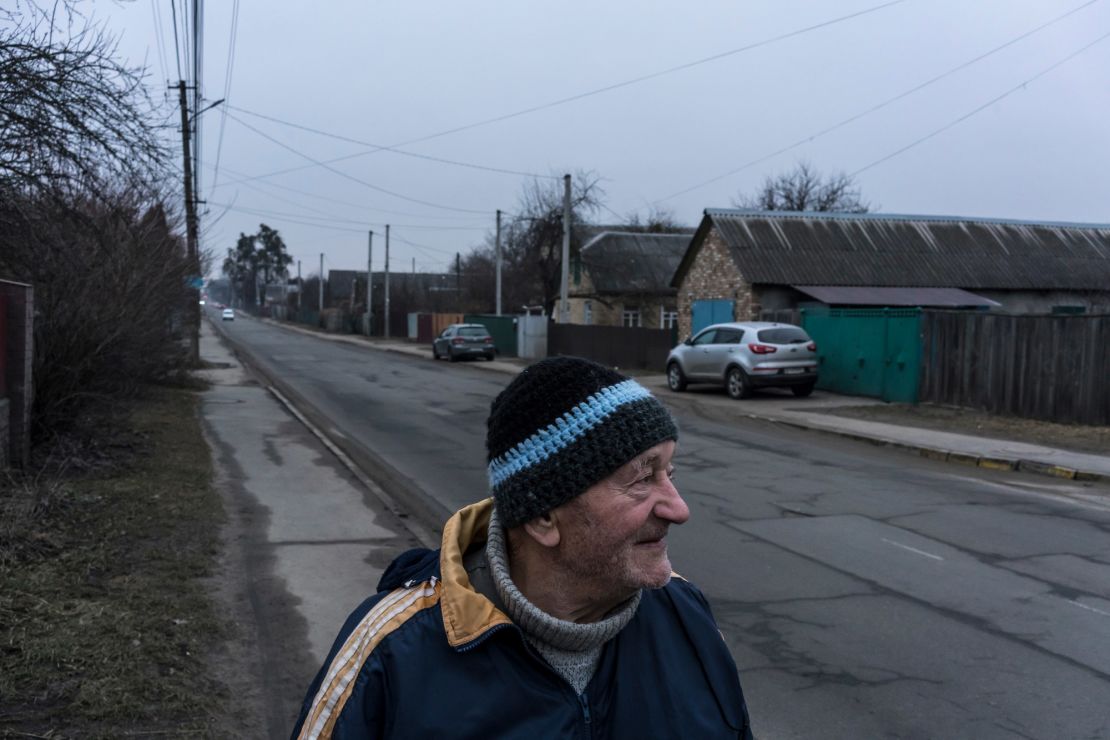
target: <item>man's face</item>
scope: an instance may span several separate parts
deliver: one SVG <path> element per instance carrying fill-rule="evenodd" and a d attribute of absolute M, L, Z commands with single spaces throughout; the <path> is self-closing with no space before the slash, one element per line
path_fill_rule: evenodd
<path fill-rule="evenodd" d="M 681 524 L 689 518 L 689 509 L 672 483 L 674 442 L 667 441 L 651 448 L 561 508 L 559 557 L 565 570 L 579 581 L 579 585 L 594 591 L 602 597 L 629 595 L 641 588 L 660 588 L 668 582 L 671 572 L 665 537 L 671 524 Z"/>

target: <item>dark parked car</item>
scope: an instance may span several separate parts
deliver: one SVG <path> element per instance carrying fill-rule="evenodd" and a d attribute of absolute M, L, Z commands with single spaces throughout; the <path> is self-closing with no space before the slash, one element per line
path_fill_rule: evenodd
<path fill-rule="evenodd" d="M 497 352 L 492 337 L 486 327 L 480 324 L 451 324 L 433 342 L 432 352 L 435 359 L 446 357 L 452 362 L 465 357 L 484 357 L 488 360 L 493 360 Z"/>
<path fill-rule="evenodd" d="M 667 362 L 667 378 L 670 389 L 677 392 L 685 389 L 688 383 L 703 382 L 723 384 L 730 396 L 738 399 L 748 397 L 756 387 L 789 387 L 795 396 L 803 397 L 811 394 L 818 378 L 816 344 L 802 328 L 789 324 L 761 322 L 719 324 L 709 326 L 670 351 Z"/>

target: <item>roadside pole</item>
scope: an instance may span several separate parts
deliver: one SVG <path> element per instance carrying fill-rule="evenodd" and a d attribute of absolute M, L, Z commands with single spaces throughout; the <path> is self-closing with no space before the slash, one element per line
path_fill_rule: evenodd
<path fill-rule="evenodd" d="M 368 235 L 367 290 L 366 325 L 366 335 L 369 337 L 372 333 L 372 308 L 372 241 L 374 232 L 370 230 Z"/>
<path fill-rule="evenodd" d="M 297 264 L 298 285 L 297 302 L 298 315 L 300 313 L 302 306 L 303 286 L 303 282 L 301 276 L 301 260 L 297 259 Z"/>
<path fill-rule="evenodd" d="M 495 286 L 495 290 L 496 298 L 495 303 L 496 307 L 495 311 L 496 315 L 500 316 L 502 312 L 502 296 L 501 273 L 501 216 L 502 212 L 499 208 L 496 213 L 495 248 L 496 277 Z"/>
<path fill-rule="evenodd" d="M 561 278 L 559 324 L 569 323 L 568 287 L 569 271 L 569 252 L 571 217 L 571 174 L 565 174 L 564 179 L 563 233 L 561 261 Z"/>
<path fill-rule="evenodd" d="M 318 323 L 322 324 L 323 319 L 324 301 L 324 253 L 320 253 L 320 265 L 318 287 L 318 308 L 319 314 Z"/>
<path fill-rule="evenodd" d="M 181 119 L 183 142 L 184 192 L 186 216 L 187 258 L 191 281 L 195 274 L 199 275 L 199 267 L 197 243 L 198 235 L 193 186 L 191 144 L 186 84 L 183 80 L 178 83 L 181 111 Z M 199 363 L 199 325 L 200 321 L 199 300 L 199 291 L 191 285 L 188 293 L 190 304 L 187 314 L 190 322 L 189 355 L 190 363 L 195 366 Z"/>
<path fill-rule="evenodd" d="M 389 264 L 390 230 L 390 225 L 386 223 L 385 232 L 385 251 L 384 274 L 384 304 L 383 327 L 383 335 L 387 340 L 390 336 L 389 318 L 390 320 Z"/>

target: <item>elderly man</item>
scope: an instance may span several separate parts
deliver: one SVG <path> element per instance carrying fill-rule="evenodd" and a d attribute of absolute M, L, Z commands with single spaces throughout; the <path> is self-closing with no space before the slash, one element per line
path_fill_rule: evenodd
<path fill-rule="evenodd" d="M 692 584 L 673 576 L 666 541 L 669 526 L 687 521 L 690 511 L 671 481 L 677 429 L 668 411 L 638 383 L 595 363 L 577 358 L 552 358 L 529 366 L 493 401 L 487 427 L 488 470 L 493 498 L 460 510 L 445 524 L 440 551 L 416 550 L 401 555 L 382 576 L 377 594 L 366 600 L 348 620 L 309 692 L 293 737 L 316 738 L 751 738 L 748 715 L 735 666 L 703 596 Z"/>

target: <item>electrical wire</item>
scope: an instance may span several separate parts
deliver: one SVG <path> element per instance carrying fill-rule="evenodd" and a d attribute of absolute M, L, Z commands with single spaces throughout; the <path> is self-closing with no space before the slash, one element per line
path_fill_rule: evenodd
<path fill-rule="evenodd" d="M 898 94 L 803 138 L 767 154 L 759 157 L 721 174 L 670 194 L 653 202 L 659 204 L 714 183 L 804 145 L 903 99 L 1007 48 L 1095 3 L 1100 0 L 1088 0 L 1088 1 L 973 58 L 968 60 Z"/>
<path fill-rule="evenodd" d="M 225 166 L 224 170 L 229 173 L 244 178 L 221 184 L 223 188 L 238 184 L 243 184 L 267 196 L 274 195 L 263 190 L 261 186 L 276 188 L 306 197 L 327 201 L 328 203 L 348 206 L 359 210 L 392 215 L 435 220 L 441 219 L 462 220 L 488 220 L 489 216 L 485 212 L 480 216 L 448 215 L 434 215 L 367 207 L 365 204 L 354 203 L 325 196 L 272 182 L 260 183 L 253 183 L 255 179 Z M 202 162 L 207 166 L 211 166 L 208 162 Z"/>
<path fill-rule="evenodd" d="M 412 152 L 405 151 L 389 146 L 378 144 L 328 132 L 234 106 L 226 106 L 232 110 L 275 123 L 337 140 L 373 148 L 369 151 L 361 152 L 353 156 L 360 156 L 384 150 L 395 154 L 456 166 L 503 174 L 543 179 L 560 180 L 562 176 L 546 175 L 524 171 L 514 170 L 454 160 Z"/>
<path fill-rule="evenodd" d="M 227 66 L 225 72 L 224 90 L 222 97 L 224 103 L 221 112 L 221 119 L 213 177 L 213 183 L 209 193 L 209 198 L 217 187 L 225 129 L 227 120 L 226 109 L 229 104 L 232 78 L 236 51 L 239 8 L 239 0 L 234 0 L 232 7 L 232 20 L 230 34 Z"/>
<path fill-rule="evenodd" d="M 181 65 L 181 54 L 178 33 L 178 25 L 175 0 L 170 0 L 173 25 L 175 49 L 175 59 L 177 67 L 178 79 L 183 79 Z"/>
<path fill-rule="evenodd" d="M 335 174 L 374 190 L 400 199 L 439 209 L 465 213 L 485 214 L 487 212 L 482 210 L 460 208 L 436 203 L 404 195 L 373 184 L 332 167 L 326 163 L 309 156 L 269 135 L 228 112 L 227 116 L 232 120 L 277 145 L 293 153 L 318 165 Z"/>
<path fill-rule="evenodd" d="M 160 68 L 163 74 L 163 81 L 167 83 L 169 79 L 164 46 L 164 29 L 160 17 L 157 4 L 157 0 L 151 0 L 151 4 L 154 27 L 154 34 L 159 58 Z"/>
<path fill-rule="evenodd" d="M 881 4 L 749 44 L 668 68 L 577 94 L 534 106 L 401 142 L 320 162 L 317 166 L 323 166 L 385 150 L 394 151 L 399 148 L 526 115 L 650 80 L 765 46 L 887 8 L 908 1 L 904 0 L 893 0 Z M 269 177 L 310 168 L 315 165 L 304 165 L 299 167 L 268 173 L 257 177 Z"/>
<path fill-rule="evenodd" d="M 959 117 L 906 145 L 852 172 L 848 177 L 854 177 L 907 151 L 951 128 L 999 102 L 1012 94 L 1024 89 L 1033 82 L 1042 77 L 1110 37 L 1110 31 L 1099 37 L 1022 82 L 965 114 Z"/>
<path fill-rule="evenodd" d="M 640 76 L 510 113 L 483 120 L 391 145 L 391 147 L 406 146 L 518 117 L 633 85 L 752 50 L 865 15 L 899 4 L 908 0 L 892 0 L 869 8 L 848 14 L 716 54 Z"/>

